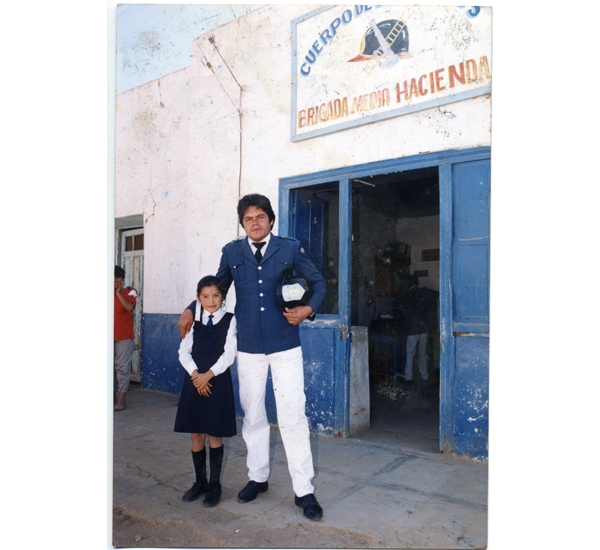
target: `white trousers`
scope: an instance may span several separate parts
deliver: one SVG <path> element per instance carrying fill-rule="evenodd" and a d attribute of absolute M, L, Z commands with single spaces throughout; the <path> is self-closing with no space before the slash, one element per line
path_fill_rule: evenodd
<path fill-rule="evenodd" d="M 248 450 L 247 464 L 249 479 L 258 482 L 268 481 L 269 473 L 269 451 L 270 427 L 267 417 L 265 404 L 267 376 L 270 365 L 276 403 L 278 423 L 295 494 L 299 497 L 315 492 L 311 481 L 314 475 L 308 423 L 305 411 L 304 374 L 301 347 L 268 355 L 238 352 L 237 356 L 240 402 L 245 415 L 242 427 L 242 434 Z"/>
<path fill-rule="evenodd" d="M 428 336 L 427 332 L 422 334 L 411 335 L 407 335 L 406 352 L 405 380 L 412 380 L 413 362 L 416 353 L 417 343 L 419 348 L 419 370 L 423 381 L 428 380 L 428 370 L 427 368 L 428 358 L 426 350 Z"/>

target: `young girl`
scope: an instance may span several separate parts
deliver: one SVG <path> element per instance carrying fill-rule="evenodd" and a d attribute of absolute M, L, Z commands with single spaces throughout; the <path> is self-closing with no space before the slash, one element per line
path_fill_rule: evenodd
<path fill-rule="evenodd" d="M 225 312 L 224 303 L 226 291 L 218 277 L 206 276 L 199 281 L 197 288 L 197 300 L 195 306 L 195 321 L 191 330 L 182 341 L 179 350 L 179 360 L 187 372 L 184 378 L 174 428 L 175 432 L 191 433 L 192 455 L 196 478 L 195 482 L 182 498 L 187 502 L 194 501 L 205 492 L 204 507 L 214 507 L 220 502 L 221 494 L 220 476 L 223 457 L 223 447 L 222 438 L 236 435 L 235 407 L 231 375 L 229 367 L 235 359 L 237 347 L 236 322 L 233 314 Z M 205 439 L 208 434 L 210 477 L 207 484 Z"/>

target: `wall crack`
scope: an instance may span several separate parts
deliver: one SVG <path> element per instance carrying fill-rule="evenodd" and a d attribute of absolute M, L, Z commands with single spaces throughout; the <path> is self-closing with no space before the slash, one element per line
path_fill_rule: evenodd
<path fill-rule="evenodd" d="M 232 103 L 238 114 L 239 120 L 239 165 L 238 188 L 238 202 L 241 197 L 241 187 L 242 169 L 243 157 L 242 153 L 243 139 L 243 127 L 242 100 L 243 88 L 240 84 L 226 61 L 222 55 L 217 45 L 213 34 L 208 37 L 208 42 L 212 45 L 215 51 L 219 56 L 235 82 L 239 88 L 239 109 L 235 104 L 233 100 L 229 95 L 218 78 L 214 69 L 207 59 L 206 66 L 212 71 L 220 85 Z M 237 236 L 240 237 L 240 225 L 236 223 L 237 227 Z"/>
<path fill-rule="evenodd" d="M 227 68 L 233 79 L 239 87 L 239 109 L 236 105 L 223 86 L 218 77 L 213 66 L 206 57 L 193 33 L 185 21 L 182 17 L 184 23 L 190 33 L 194 38 L 193 42 L 199 49 L 203 59 L 202 61 L 212 72 L 223 90 L 232 103 L 238 114 L 239 120 L 240 146 L 239 144 L 239 165 L 238 188 L 238 202 L 241 197 L 242 160 L 242 146 L 243 142 L 242 135 L 242 97 L 243 89 L 227 63 L 221 54 L 214 39 L 214 35 L 211 35 L 207 38 Z M 240 237 L 240 225 L 236 223 L 237 229 L 237 236 Z"/>
<path fill-rule="evenodd" d="M 148 190 L 149 193 L 153 203 L 153 206 L 152 213 L 145 218 L 145 222 L 144 223 L 146 224 L 150 218 L 154 216 L 156 207 L 156 202 L 153 197 L 153 195 L 151 190 Z"/>

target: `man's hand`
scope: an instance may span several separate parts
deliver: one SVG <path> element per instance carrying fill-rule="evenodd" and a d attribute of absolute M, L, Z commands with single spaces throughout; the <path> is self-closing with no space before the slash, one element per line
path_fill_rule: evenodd
<path fill-rule="evenodd" d="M 313 313 L 312 307 L 308 306 L 300 306 L 291 309 L 286 307 L 283 314 L 291 325 L 298 325 L 305 319 Z"/>
<path fill-rule="evenodd" d="M 123 280 L 119 278 L 119 280 L 115 282 L 115 295 L 125 310 L 132 312 L 135 307 L 134 303 L 129 301 L 124 297 L 122 293 L 123 289 Z"/>
<path fill-rule="evenodd" d="M 185 338 L 186 334 L 190 332 L 194 319 L 191 310 L 186 309 L 179 318 L 178 322 L 178 326 L 180 330 L 180 335 L 182 340 Z"/>

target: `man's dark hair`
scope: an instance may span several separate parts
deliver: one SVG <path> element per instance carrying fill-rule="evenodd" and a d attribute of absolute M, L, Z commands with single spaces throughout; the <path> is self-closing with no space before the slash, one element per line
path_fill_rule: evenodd
<path fill-rule="evenodd" d="M 115 266 L 114 275 L 115 278 L 125 278 L 125 271 L 122 267 L 118 266 Z"/>
<path fill-rule="evenodd" d="M 249 194 L 241 198 L 238 204 L 238 213 L 240 224 L 243 228 L 243 218 L 246 210 L 251 207 L 261 208 L 268 216 L 270 222 L 275 222 L 275 214 L 267 197 L 259 194 Z"/>
<path fill-rule="evenodd" d="M 213 275 L 209 275 L 204 277 L 198 282 L 196 295 L 200 295 L 202 289 L 209 286 L 216 286 L 221 293 L 223 299 L 225 299 L 227 292 L 225 287 L 220 279 Z"/>

